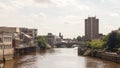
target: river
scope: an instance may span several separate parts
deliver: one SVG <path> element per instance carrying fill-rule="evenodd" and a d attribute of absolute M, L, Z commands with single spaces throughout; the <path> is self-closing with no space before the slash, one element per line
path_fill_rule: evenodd
<path fill-rule="evenodd" d="M 20 57 L 13 60 L 9 61 L 6 62 L 4 68 L 120 68 L 120 64 L 119 64 L 112 62 L 99 59 L 95 58 L 86 57 L 78 56 L 77 53 L 77 48 L 54 48 L 56 49 L 44 52 L 39 52 L 33 53 L 26 55 Z"/>

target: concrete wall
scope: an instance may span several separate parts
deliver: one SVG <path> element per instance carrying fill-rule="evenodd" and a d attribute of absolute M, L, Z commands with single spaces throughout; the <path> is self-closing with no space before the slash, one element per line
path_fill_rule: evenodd
<path fill-rule="evenodd" d="M 8 60 L 13 59 L 14 49 L 4 49 L 4 53 L 5 60 Z M 1 48 L 0 51 L 0 60 L 3 60 L 3 50 Z"/>

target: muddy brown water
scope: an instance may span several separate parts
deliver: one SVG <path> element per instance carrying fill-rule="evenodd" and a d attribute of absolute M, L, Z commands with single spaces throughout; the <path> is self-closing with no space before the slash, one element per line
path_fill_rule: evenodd
<path fill-rule="evenodd" d="M 20 57 L 13 60 L 7 61 L 4 66 L 4 68 L 120 68 L 120 64 L 119 64 L 112 62 L 108 61 L 95 58 L 86 57 L 78 56 L 77 53 L 77 48 L 56 48 L 54 49 L 49 51 L 43 52 L 39 52 L 33 53 L 26 55 Z"/>

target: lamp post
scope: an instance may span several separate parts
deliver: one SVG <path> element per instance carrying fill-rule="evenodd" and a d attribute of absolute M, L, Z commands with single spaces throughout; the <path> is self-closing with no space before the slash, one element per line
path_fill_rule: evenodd
<path fill-rule="evenodd" d="M 4 44 L 4 35 L 3 37 L 4 33 L 2 30 L 2 42 L 3 46 L 2 44 L 3 54 L 3 63 L 5 63 L 4 51 L 4 47 L 5 49 Z"/>

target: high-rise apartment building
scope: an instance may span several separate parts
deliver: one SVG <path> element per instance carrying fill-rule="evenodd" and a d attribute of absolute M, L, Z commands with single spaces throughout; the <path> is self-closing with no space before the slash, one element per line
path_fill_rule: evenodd
<path fill-rule="evenodd" d="M 85 19 L 85 39 L 88 40 L 95 39 L 99 37 L 99 19 L 96 19 L 96 17 L 88 17 L 88 19 Z"/>

